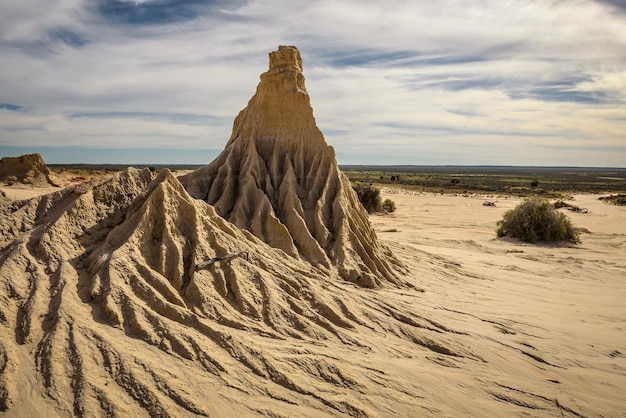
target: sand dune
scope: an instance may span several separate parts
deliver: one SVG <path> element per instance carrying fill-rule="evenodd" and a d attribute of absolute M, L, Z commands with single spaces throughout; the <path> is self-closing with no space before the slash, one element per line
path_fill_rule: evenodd
<path fill-rule="evenodd" d="M 371 218 L 381 237 L 396 253 L 415 260 L 409 265 L 418 271 L 419 285 L 423 286 L 430 315 L 449 319 L 456 329 L 468 333 L 468 343 L 486 363 L 464 362 L 453 376 L 473 376 L 472 386 L 483 391 L 476 399 L 490 396 L 501 405 L 489 407 L 494 416 L 529 414 L 535 416 L 622 416 L 626 408 L 621 389 L 626 382 L 625 339 L 626 303 L 626 264 L 623 256 L 626 240 L 626 211 L 622 208 L 604 204 L 594 195 L 575 196 L 575 204 L 590 209 L 588 214 L 568 213 L 576 226 L 588 229 L 592 234 L 582 234 L 582 244 L 575 246 L 530 245 L 506 239 L 495 239 L 494 229 L 503 212 L 520 202 L 516 199 L 498 198 L 495 208 L 481 206 L 484 199 L 453 196 L 413 195 L 401 192 L 391 195 L 398 207 L 397 215 Z M 464 393 L 458 383 L 448 382 L 443 386 L 448 393 Z M 455 412 L 446 412 L 458 416 L 461 399 L 454 396 Z M 479 407 L 472 414 L 483 415 Z"/>

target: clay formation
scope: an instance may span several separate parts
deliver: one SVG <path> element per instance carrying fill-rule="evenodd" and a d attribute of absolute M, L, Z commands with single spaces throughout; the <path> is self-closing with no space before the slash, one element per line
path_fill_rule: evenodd
<path fill-rule="evenodd" d="M 10 185 L 18 183 L 29 185 L 37 187 L 59 186 L 59 183 L 47 166 L 40 154 L 35 153 L 16 157 L 5 157 L 0 160 L 0 181 Z"/>
<path fill-rule="evenodd" d="M 364 287 L 377 287 L 386 282 L 401 283 L 393 266 L 400 267 L 393 255 L 380 244 L 348 179 L 338 168 L 333 148 L 326 144 L 323 134 L 317 127 L 302 73 L 302 61 L 298 48 L 291 46 L 281 46 L 269 55 L 269 70 L 262 75 L 256 93 L 235 120 L 231 137 L 222 153 L 209 165 L 179 179 L 191 195 L 214 206 L 218 214 L 243 229 L 247 230 L 268 244 L 296 258 L 300 258 L 325 271 L 336 269 L 341 277 Z"/>
<path fill-rule="evenodd" d="M 371 321 L 384 321 L 392 308 L 378 302 L 375 293 L 360 294 L 351 283 L 337 281 L 337 269 L 348 279 L 370 288 L 396 278 L 389 264 L 396 260 L 379 245 L 365 214 L 314 122 L 303 83 L 297 49 L 285 47 L 273 55 L 272 67 L 260 89 L 278 106 L 268 114 L 300 109 L 298 124 L 287 115 L 263 128 L 263 93 L 251 101 L 251 120 L 245 110 L 235 123 L 236 132 L 250 132 L 240 137 L 235 135 L 222 156 L 228 163 L 215 163 L 188 176 L 184 184 L 197 195 L 213 166 L 219 173 L 205 192 L 216 196 L 215 207 L 191 197 L 180 181 L 165 168 L 154 180 L 149 170 L 130 169 L 27 200 L 0 200 L 0 410 L 20 416 L 130 416 L 142 412 L 154 416 L 210 416 L 227 409 L 237 414 L 264 411 L 266 398 L 288 399 L 296 415 L 302 415 L 302 404 L 329 413 L 365 414 L 361 404 L 341 401 L 325 395 L 340 387 L 350 390 L 365 386 L 351 376 L 359 374 L 327 357 L 324 341 L 334 341 L 350 349 L 363 346 L 353 335 L 357 326 L 373 327 L 353 307 L 374 304 Z M 314 390 L 304 387 L 289 375 L 295 369 L 317 382 Z M 285 342 L 285 352 L 299 352 L 302 341 L 313 342 L 291 361 L 276 349 L 276 342 Z M 417 338 L 398 321 L 397 331 L 402 338 Z M 239 224 L 230 223 L 218 214 L 218 210 Z M 241 393 L 250 394 L 243 403 L 238 400 Z M 218 182 L 222 182 L 222 195 L 218 196 Z M 224 388 L 214 394 L 208 387 Z"/>

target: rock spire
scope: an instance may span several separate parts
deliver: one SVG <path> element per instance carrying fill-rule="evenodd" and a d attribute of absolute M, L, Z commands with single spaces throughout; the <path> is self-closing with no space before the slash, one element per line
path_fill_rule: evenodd
<path fill-rule="evenodd" d="M 345 175 L 338 168 L 333 148 L 326 144 L 323 134 L 317 127 L 302 71 L 302 60 L 298 49 L 293 46 L 282 46 L 269 54 L 269 70 L 263 73 L 255 94 L 234 121 L 232 135 L 223 152 L 209 165 L 180 178 L 190 195 L 214 206 L 217 213 L 239 227 L 247 230 L 273 247 L 281 249 L 291 256 L 303 259 L 324 270 L 336 269 L 342 278 L 366 287 L 378 287 L 385 281 L 398 282 L 392 265 L 397 262 L 390 252 L 380 245 L 365 212 Z"/>

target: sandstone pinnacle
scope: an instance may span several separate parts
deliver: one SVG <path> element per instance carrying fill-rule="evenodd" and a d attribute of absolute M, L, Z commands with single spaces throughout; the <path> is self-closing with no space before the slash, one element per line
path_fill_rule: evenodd
<path fill-rule="evenodd" d="M 345 175 L 338 168 L 333 148 L 328 146 L 321 131 L 317 127 L 302 71 L 302 60 L 298 49 L 293 46 L 282 46 L 269 54 L 269 70 L 263 73 L 255 94 L 235 119 L 231 137 L 224 150 L 212 163 L 179 179 L 192 197 L 204 200 L 215 207 L 217 213 L 239 227 L 247 230 L 273 247 L 281 249 L 293 257 L 301 258 L 322 269 L 329 270 L 336 269 L 342 278 L 367 287 L 376 287 L 387 281 L 398 282 L 397 276 L 391 265 L 398 262 L 378 241 L 365 212 Z"/>

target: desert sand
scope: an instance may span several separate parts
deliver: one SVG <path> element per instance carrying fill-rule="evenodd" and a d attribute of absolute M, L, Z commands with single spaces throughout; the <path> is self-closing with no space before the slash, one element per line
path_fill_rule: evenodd
<path fill-rule="evenodd" d="M 64 188 L 4 187 L 0 207 L 0 412 L 9 417 L 128 416 L 180 417 L 185 416 L 360 416 L 623 416 L 626 406 L 622 391 L 626 384 L 626 298 L 624 248 L 626 240 L 626 211 L 589 195 L 575 196 L 575 204 L 588 209 L 588 213 L 570 213 L 573 223 L 587 230 L 578 246 L 529 245 L 495 236 L 496 221 L 520 200 L 502 197 L 488 197 L 496 206 L 483 206 L 484 197 L 417 194 L 397 189 L 384 191 L 398 206 L 394 214 L 367 215 L 316 126 L 304 83 L 300 55 L 295 47 L 281 47 L 270 55 L 270 69 L 263 74 L 255 95 L 235 121 L 232 136 L 223 153 L 209 165 L 178 178 L 165 168 L 154 178 L 150 170 L 131 168 Z"/>
<path fill-rule="evenodd" d="M 196 355 L 181 355 L 171 346 L 165 348 L 130 337 L 124 329 L 93 321 L 93 310 L 78 298 L 65 308 L 75 316 L 89 319 L 89 333 L 78 323 L 73 337 L 90 349 L 80 361 L 82 378 L 67 371 L 66 392 L 60 400 L 48 393 L 46 377 L 33 357 L 43 349 L 40 344 L 16 344 L 2 368 L 4 385 L 9 387 L 11 405 L 4 416 L 69 416 L 91 410 L 87 405 L 75 410 L 82 393 L 71 383 L 86 379 L 89 387 L 101 387 L 115 394 L 115 407 L 99 409 L 101 415 L 128 412 L 136 416 L 154 414 L 142 396 L 149 393 L 162 403 L 161 416 L 207 416 L 337 416 L 342 414 L 360 416 L 623 416 L 626 406 L 623 390 L 626 384 L 626 263 L 623 255 L 626 241 L 626 209 L 597 201 L 597 195 L 575 195 L 574 204 L 590 209 L 588 214 L 568 213 L 575 225 L 589 230 L 579 245 L 557 246 L 531 245 L 495 236 L 495 224 L 504 211 L 520 203 L 517 198 L 490 197 L 497 207 L 483 207 L 484 197 L 417 194 L 402 190 L 387 190 L 384 195 L 396 201 L 396 213 L 369 216 L 380 240 L 396 254 L 411 273 L 406 277 L 417 289 L 393 288 L 370 290 L 330 281 L 320 283 L 314 290 L 340 302 L 347 324 L 321 327 L 323 335 L 280 337 L 249 331 L 248 326 L 217 326 L 240 346 L 241 353 L 204 342 L 205 361 Z M 276 365 L 277 380 L 245 363 L 255 361 Z M 14 329 L 5 329 L 4 340 L 15 338 Z M 93 337 L 94 331 L 106 336 L 106 342 Z M 103 355 L 106 345 L 117 354 Z M 161 332 L 166 335 L 173 331 L 165 327 Z"/>

